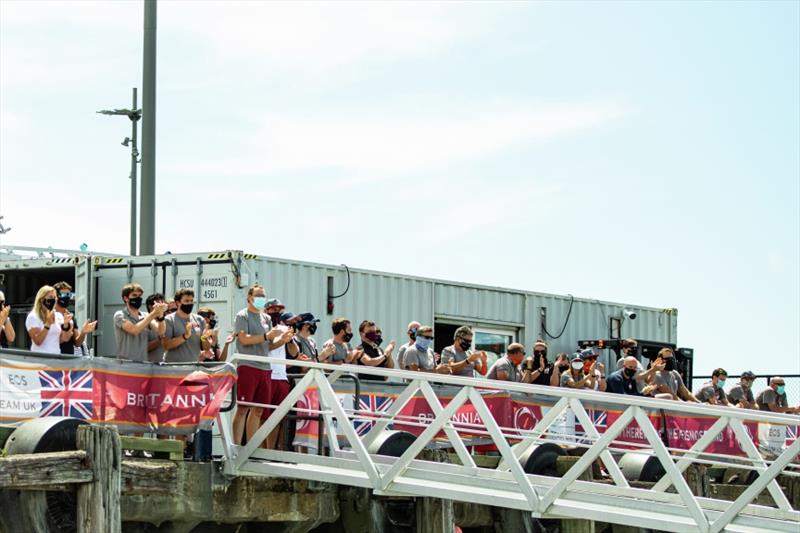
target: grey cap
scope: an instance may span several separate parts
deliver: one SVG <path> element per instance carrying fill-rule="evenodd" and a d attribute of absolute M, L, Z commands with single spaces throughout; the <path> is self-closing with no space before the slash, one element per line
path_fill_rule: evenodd
<path fill-rule="evenodd" d="M 279 299 L 275 298 L 270 298 L 272 299 L 267 300 L 265 307 L 266 308 L 277 306 L 277 307 L 281 307 L 285 308 L 285 307 Z"/>

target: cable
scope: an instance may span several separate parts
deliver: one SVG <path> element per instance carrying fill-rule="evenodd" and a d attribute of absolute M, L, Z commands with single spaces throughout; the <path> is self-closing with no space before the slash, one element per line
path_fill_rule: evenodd
<path fill-rule="evenodd" d="M 339 298 L 343 296 L 348 292 L 350 285 L 350 275 L 349 268 L 344 264 L 341 265 L 345 268 L 347 275 L 347 285 L 344 291 L 340 294 L 336 296 L 330 296 L 329 299 L 333 300 Z"/>
<path fill-rule="evenodd" d="M 546 328 L 545 322 L 546 321 L 542 320 L 542 329 L 546 335 L 552 339 L 559 339 L 564 333 L 569 321 L 574 302 L 574 295 L 569 295 L 571 299 L 570 304 L 564 324 L 560 332 L 557 336 L 554 336 L 548 332 Z"/>

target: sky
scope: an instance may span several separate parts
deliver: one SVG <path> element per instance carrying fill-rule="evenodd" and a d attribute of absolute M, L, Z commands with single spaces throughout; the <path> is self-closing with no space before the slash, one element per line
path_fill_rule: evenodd
<path fill-rule="evenodd" d="M 722 365 L 730 371 L 800 373 L 800 1 L 749 2 L 333 3 L 162 1 L 158 5 L 157 176 L 156 252 L 184 252 L 238 249 L 251 253 L 664 308 L 678 307 L 678 344 L 695 348 L 697 375 Z M 119 144 L 131 131 L 127 118 L 97 115 L 96 110 L 129 107 L 132 87 L 141 87 L 143 1 L 0 1 L 0 215 L 12 231 L 0 237 L 0 244 L 90 249 L 125 254 L 129 247 L 130 153 Z"/>

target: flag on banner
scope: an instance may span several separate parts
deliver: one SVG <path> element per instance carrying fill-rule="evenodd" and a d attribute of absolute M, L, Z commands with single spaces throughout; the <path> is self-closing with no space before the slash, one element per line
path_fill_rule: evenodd
<path fill-rule="evenodd" d="M 385 413 L 391 406 L 394 402 L 394 398 L 387 396 L 372 394 L 358 396 L 358 410 L 363 411 L 357 415 L 363 417 L 379 419 L 380 417 L 379 413 Z M 354 427 L 358 435 L 365 435 L 375 424 L 375 422 L 364 420 L 354 420 Z"/>
<path fill-rule="evenodd" d="M 88 420 L 92 420 L 93 402 L 93 372 L 89 370 L 42 370 L 37 373 L 41 384 L 41 406 L 40 417 L 51 416 L 66 416 Z"/>

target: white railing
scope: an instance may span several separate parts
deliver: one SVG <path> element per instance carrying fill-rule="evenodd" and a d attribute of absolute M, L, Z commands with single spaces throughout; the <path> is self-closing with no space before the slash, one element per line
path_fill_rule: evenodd
<path fill-rule="evenodd" d="M 443 498 L 529 511 L 536 517 L 594 517 L 606 522 L 679 532 L 760 531 L 800 531 L 800 511 L 793 509 L 777 482 L 778 474 L 797 475 L 788 466 L 800 453 L 800 438 L 769 461 L 762 456 L 745 429 L 745 423 L 798 425 L 798 416 L 588 391 L 350 365 L 337 365 L 292 361 L 291 365 L 309 370 L 244 447 L 232 442 L 231 413 L 221 413 L 219 422 L 225 457 L 226 475 L 265 475 L 317 480 L 372 489 L 377 494 Z M 330 456 L 260 449 L 259 445 L 313 386 L 318 393 L 320 409 L 310 411 L 323 417 Z M 351 422 L 361 414 L 344 409 L 333 385 L 346 373 L 401 378 L 409 381 L 390 408 L 369 418 L 375 424 L 363 437 L 357 434 Z M 519 460 L 532 446 L 559 439 L 550 431 L 553 423 L 570 410 L 586 433 L 572 444 L 586 449 L 576 463 L 560 478 L 526 474 Z M 758 472 L 758 478 L 733 501 L 694 496 L 682 474 L 693 463 L 709 463 L 723 459 Z M 551 398 L 553 405 L 529 432 L 497 424 L 480 391 L 490 388 Z M 393 422 L 406 423 L 399 413 L 416 394 L 425 398 L 435 416 L 424 424 L 424 430 L 400 457 L 387 457 L 369 453 L 368 449 Z M 689 451 L 667 448 L 647 413 L 665 410 L 682 416 L 719 417 Z M 656 457 L 666 473 L 651 489 L 631 487 L 611 451 L 631 451 Z M 474 463 L 460 432 L 480 432 L 490 439 L 503 459 L 498 469 L 481 468 Z M 416 457 L 443 431 L 462 465 L 420 460 Z M 746 457 L 728 457 L 705 450 L 727 427 L 732 431 Z M 623 412 L 602 434 L 595 426 L 585 407 L 598 402 Z M 460 407 L 470 402 L 484 423 L 480 429 L 450 420 Z M 635 420 L 647 442 L 647 450 L 618 440 L 620 433 Z M 614 483 L 578 480 L 598 458 Z M 444 407 L 433 388 L 440 385 L 451 385 L 461 388 Z M 777 507 L 753 504 L 753 500 L 766 488 Z M 264 358 L 235 354 L 230 360 L 264 361 Z M 283 360 L 269 359 L 275 365 Z M 674 485 L 676 493 L 666 491 Z"/>

